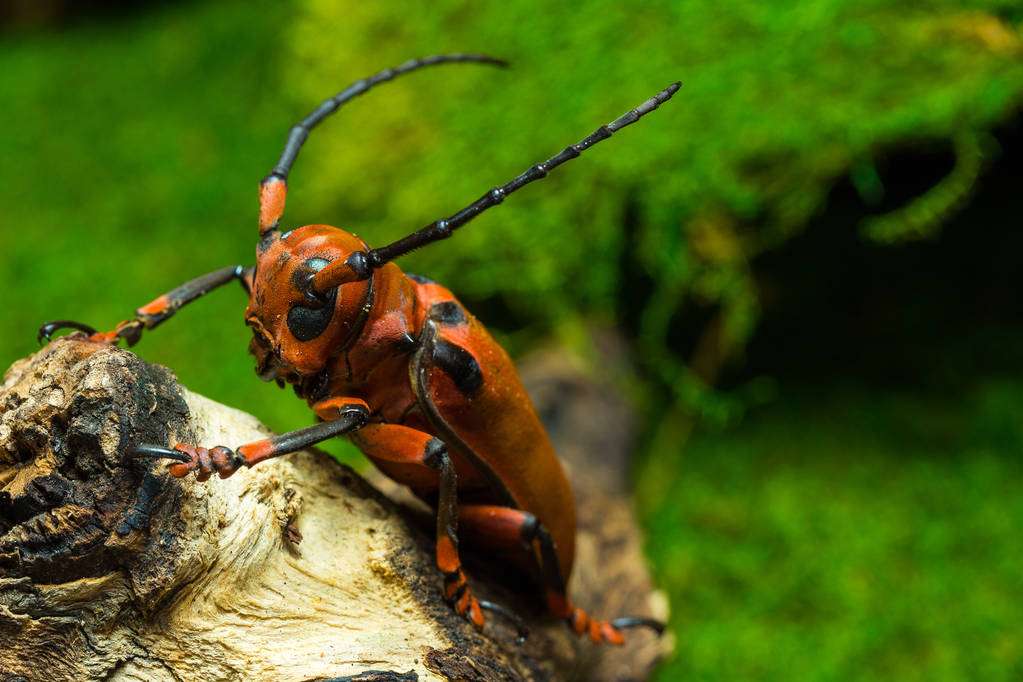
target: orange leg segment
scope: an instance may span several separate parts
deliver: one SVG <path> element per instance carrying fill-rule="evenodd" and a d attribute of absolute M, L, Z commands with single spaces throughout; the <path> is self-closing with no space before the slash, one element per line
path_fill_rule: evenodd
<path fill-rule="evenodd" d="M 401 425 L 375 423 L 366 426 L 351 436 L 352 441 L 372 460 L 402 465 L 412 465 L 411 474 L 420 484 L 427 476 L 436 482 L 438 491 L 436 537 L 436 563 L 444 578 L 444 598 L 462 616 L 478 628 L 482 628 L 485 621 L 480 602 L 473 594 L 462 566 L 458 549 L 458 533 L 457 482 L 456 473 L 443 442 L 427 433 Z"/>
<path fill-rule="evenodd" d="M 583 610 L 574 606 L 567 595 L 566 582 L 557 558 L 554 542 L 547 530 L 533 514 L 525 511 L 506 507 L 486 505 L 463 505 L 458 510 L 466 535 L 496 549 L 513 550 L 517 548 L 530 556 L 540 571 L 545 590 L 548 609 L 555 616 L 564 619 L 577 635 L 587 635 L 593 642 L 620 645 L 624 643 L 623 629 L 640 626 L 648 627 L 660 633 L 664 626 L 659 622 L 644 618 L 619 618 L 612 621 L 603 621 L 592 618 Z"/>

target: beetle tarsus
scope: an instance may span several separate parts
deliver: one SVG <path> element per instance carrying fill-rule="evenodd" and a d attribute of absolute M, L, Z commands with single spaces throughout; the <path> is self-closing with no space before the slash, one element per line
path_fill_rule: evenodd
<path fill-rule="evenodd" d="M 141 337 L 144 324 L 141 320 L 133 318 L 120 323 L 110 332 L 99 332 L 94 328 L 88 325 L 70 320 L 58 320 L 45 323 L 39 328 L 36 340 L 40 343 L 51 340 L 54 333 L 62 329 L 73 329 L 86 335 L 88 341 L 99 343 L 116 345 L 122 338 L 126 341 L 129 347 L 135 345 Z"/>

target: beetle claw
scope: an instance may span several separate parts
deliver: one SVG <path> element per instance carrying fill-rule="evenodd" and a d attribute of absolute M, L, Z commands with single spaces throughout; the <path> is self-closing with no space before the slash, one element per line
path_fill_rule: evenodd
<path fill-rule="evenodd" d="M 37 340 L 41 345 L 44 341 L 50 341 L 53 334 L 61 329 L 68 328 L 83 332 L 90 336 L 96 334 L 96 330 L 88 325 L 70 320 L 56 320 L 42 324 L 37 332 Z"/>
<path fill-rule="evenodd" d="M 181 463 L 191 463 L 191 457 L 187 454 L 181 451 L 159 446 L 147 445 L 137 445 L 131 451 L 135 456 L 147 457 L 157 459 L 165 458 L 174 460 Z"/>
<path fill-rule="evenodd" d="M 529 631 L 523 620 L 509 609 L 496 603 L 484 600 L 479 600 L 479 604 L 480 608 L 499 615 L 508 620 L 514 625 L 517 631 L 516 644 L 520 645 L 524 644 L 529 635 Z"/>
<path fill-rule="evenodd" d="M 44 341 L 50 341 L 54 333 L 64 328 L 73 329 L 83 333 L 87 336 L 89 341 L 116 345 L 120 339 L 124 339 L 129 347 L 135 345 L 140 338 L 144 325 L 139 319 L 133 319 L 120 323 L 112 332 L 99 332 L 91 326 L 71 320 L 58 320 L 45 323 L 38 329 L 37 340 L 41 345 Z"/>
<path fill-rule="evenodd" d="M 628 629 L 638 627 L 643 627 L 648 628 L 653 631 L 658 635 L 662 635 L 666 627 L 663 622 L 651 618 L 641 617 L 621 617 L 611 621 L 609 625 L 618 630 Z"/>

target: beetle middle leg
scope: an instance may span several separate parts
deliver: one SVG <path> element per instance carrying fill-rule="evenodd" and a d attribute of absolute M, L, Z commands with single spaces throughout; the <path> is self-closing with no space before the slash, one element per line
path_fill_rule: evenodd
<path fill-rule="evenodd" d="M 416 489 L 437 489 L 436 544 L 436 564 L 444 579 L 444 599 L 454 607 L 456 612 L 479 629 L 484 625 L 483 605 L 473 594 L 459 556 L 458 539 L 457 475 L 444 442 L 424 432 L 401 425 L 375 423 L 368 425 L 351 436 L 352 441 L 371 459 L 380 465 L 391 477 Z"/>
<path fill-rule="evenodd" d="M 474 544 L 480 544 L 495 550 L 518 552 L 521 557 L 538 568 L 545 591 L 548 610 L 557 617 L 562 618 L 578 636 L 587 635 L 593 642 L 620 645 L 624 643 L 622 630 L 638 627 L 647 627 L 660 634 L 664 628 L 663 624 L 653 619 L 638 617 L 623 617 L 608 621 L 594 619 L 582 609 L 573 605 L 567 594 L 566 580 L 558 559 L 553 539 L 542 523 L 532 513 L 507 507 L 488 505 L 464 505 L 458 509 L 466 537 Z"/>

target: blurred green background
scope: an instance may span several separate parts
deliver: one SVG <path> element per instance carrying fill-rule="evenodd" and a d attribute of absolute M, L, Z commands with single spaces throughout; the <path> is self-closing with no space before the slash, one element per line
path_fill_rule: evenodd
<path fill-rule="evenodd" d="M 445 282 L 518 354 L 556 342 L 594 359 L 593 329 L 612 329 L 628 342 L 630 369 L 593 366 L 635 402 L 645 425 L 636 471 L 637 495 L 655 574 L 671 598 L 678 653 L 659 671 L 662 680 L 1023 680 L 1023 422 L 1023 320 L 1020 215 L 1023 180 L 1023 7 L 1017 0 L 616 2 L 376 3 L 317 0 L 150 3 L 28 1 L 0 4 L 0 285 L 6 293 L 0 357 L 6 363 L 35 350 L 34 330 L 46 319 L 70 318 L 109 328 L 138 305 L 198 273 L 252 259 L 256 232 L 256 185 L 277 158 L 289 125 L 346 83 L 413 56 L 449 51 L 489 51 L 515 63 L 507 73 L 466 65 L 423 71 L 360 100 L 317 130 L 292 174 L 287 221 L 337 223 L 378 244 L 451 212 L 679 78 L 686 84 L 670 105 L 477 220 L 454 239 L 405 259 L 404 267 Z M 137 347 L 142 356 L 169 366 L 194 390 L 256 414 L 279 431 L 309 423 L 307 407 L 255 379 L 242 320 L 243 294 L 233 286 L 187 309 Z"/>

